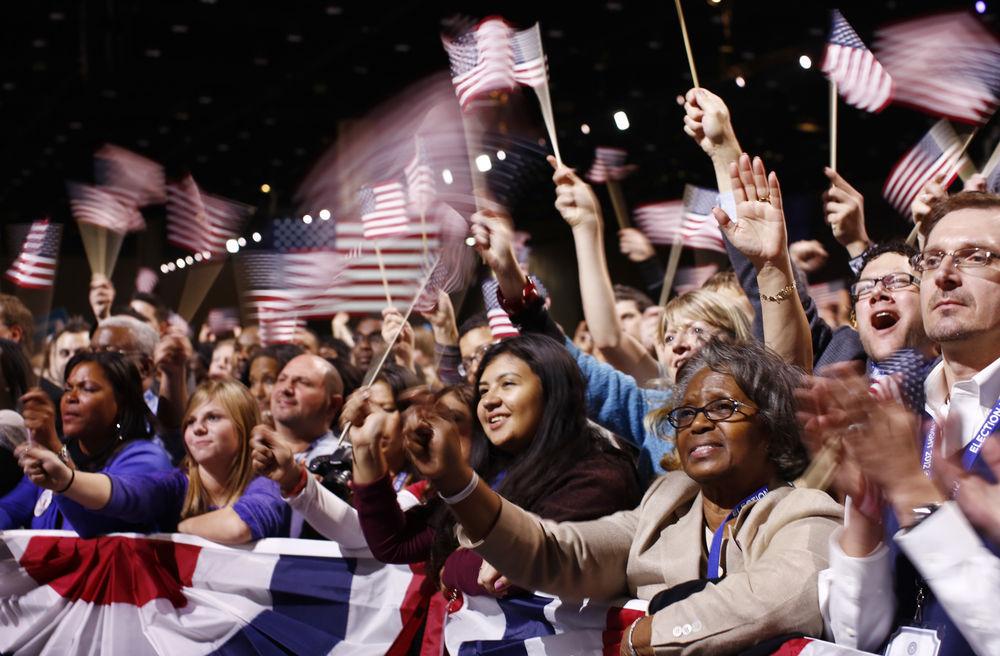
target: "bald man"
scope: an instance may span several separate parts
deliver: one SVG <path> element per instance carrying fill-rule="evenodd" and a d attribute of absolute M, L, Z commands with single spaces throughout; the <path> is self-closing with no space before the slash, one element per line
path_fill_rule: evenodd
<path fill-rule="evenodd" d="M 343 383 L 335 367 L 324 359 L 312 354 L 303 354 L 292 359 L 280 372 L 272 391 L 271 402 L 271 411 L 277 434 L 291 447 L 297 461 L 307 463 L 319 455 L 327 455 L 335 450 L 337 438 L 329 429 L 343 405 Z"/>

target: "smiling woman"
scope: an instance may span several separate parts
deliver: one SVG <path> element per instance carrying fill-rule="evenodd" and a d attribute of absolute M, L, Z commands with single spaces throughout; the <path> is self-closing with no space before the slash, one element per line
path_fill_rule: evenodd
<path fill-rule="evenodd" d="M 25 471 L 39 485 L 98 514 L 152 527 L 161 532 L 177 531 L 196 535 L 225 544 L 239 544 L 262 538 L 287 535 L 290 512 L 278 493 L 277 483 L 264 478 L 253 479 L 249 439 L 251 430 L 260 420 L 256 401 L 241 383 L 229 379 L 204 383 L 191 395 L 183 422 L 186 457 L 180 469 L 159 474 L 139 475 L 119 475 L 78 472 L 65 464 L 50 451 L 37 447 L 28 449 L 21 458 Z"/>
<path fill-rule="evenodd" d="M 840 521 L 841 507 L 822 491 L 794 488 L 790 482 L 805 466 L 807 456 L 798 438 L 793 398 L 798 373 L 756 342 L 707 344 L 684 370 L 676 397 L 680 405 L 663 409 L 659 416 L 677 426 L 678 452 L 683 468 L 655 480 L 637 509 L 586 522 L 552 522 L 528 513 L 481 482 L 469 489 L 472 473 L 457 459 L 451 431 L 443 427 L 408 437 L 408 447 L 417 467 L 446 495 L 463 495 L 451 505 L 461 527 L 459 543 L 481 555 L 514 584 L 566 598 L 608 600 L 629 596 L 650 600 L 650 615 L 636 621 L 628 630 L 622 654 L 738 653 L 769 639 L 795 634 L 821 635 L 822 621 L 816 593 L 818 573 L 826 566 L 828 538 Z"/>

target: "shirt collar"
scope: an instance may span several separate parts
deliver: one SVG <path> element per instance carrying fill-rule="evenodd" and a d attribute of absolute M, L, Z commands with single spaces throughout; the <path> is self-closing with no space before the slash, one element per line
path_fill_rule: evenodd
<path fill-rule="evenodd" d="M 985 368 L 968 380 L 955 382 L 953 387 L 959 387 L 978 394 L 982 407 L 991 407 L 1000 395 L 1000 357 Z M 942 359 L 931 371 L 928 375 L 925 384 L 926 399 L 928 407 L 936 414 L 940 414 L 940 410 L 947 404 L 951 391 L 945 384 L 944 363 Z"/>

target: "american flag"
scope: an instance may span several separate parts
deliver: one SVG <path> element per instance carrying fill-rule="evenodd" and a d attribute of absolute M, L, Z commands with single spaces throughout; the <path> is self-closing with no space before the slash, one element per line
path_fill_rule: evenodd
<path fill-rule="evenodd" d="M 403 184 L 394 180 L 387 180 L 363 187 L 360 193 L 361 218 L 364 229 L 363 234 L 366 239 L 379 239 L 407 233 L 409 223 L 406 210 L 407 196 Z"/>
<path fill-rule="evenodd" d="M 686 184 L 683 200 L 652 203 L 639 206 L 634 213 L 635 224 L 655 245 L 671 245 L 676 237 L 680 237 L 684 247 L 697 248 L 725 253 L 725 245 L 717 222 L 711 212 L 712 208 L 719 205 L 720 199 L 717 191 Z"/>
<path fill-rule="evenodd" d="M 143 218 L 136 206 L 123 201 L 122 197 L 105 188 L 73 182 L 68 182 L 67 187 L 71 212 L 76 221 L 97 226 L 119 234 L 139 230 L 145 225 Z"/>
<path fill-rule="evenodd" d="M 237 278 L 241 287 L 241 293 L 248 317 L 258 322 L 261 340 L 264 345 L 291 341 L 298 326 L 305 325 L 305 319 L 299 317 L 298 312 L 302 300 L 298 290 L 287 287 L 283 264 L 285 259 L 280 253 L 258 251 L 241 253 L 236 259 Z"/>
<path fill-rule="evenodd" d="M 537 23 L 530 28 L 513 32 L 511 39 L 511 45 L 514 57 L 513 74 L 514 80 L 520 84 L 531 87 L 536 87 L 547 84 L 547 67 L 540 34 L 539 24 Z"/>
<path fill-rule="evenodd" d="M 31 224 L 19 254 L 6 273 L 6 278 L 19 287 L 31 289 L 44 289 L 53 288 L 57 265 L 62 225 L 51 223 L 48 219 L 41 219 Z"/>
<path fill-rule="evenodd" d="M 911 217 L 911 206 L 920 190 L 931 178 L 942 172 L 947 172 L 945 183 L 946 187 L 953 182 L 959 171 L 967 162 L 962 150 L 962 141 L 947 120 L 942 119 L 912 148 L 904 154 L 900 161 L 893 167 L 883 189 L 883 196 L 902 216 Z"/>
<path fill-rule="evenodd" d="M 498 341 L 520 335 L 519 329 L 512 322 L 506 311 L 500 306 L 497 294 L 499 286 L 498 282 L 493 278 L 488 278 L 482 282 L 482 290 L 487 317 L 494 341 Z"/>
<path fill-rule="evenodd" d="M 216 255 L 226 253 L 226 241 L 237 236 L 250 210 L 247 206 L 219 197 L 203 193 L 189 174 L 179 182 L 167 184 L 167 229 L 168 241 L 175 246 L 197 253 Z"/>
<path fill-rule="evenodd" d="M 625 163 L 627 156 L 627 150 L 617 148 L 598 146 L 595 151 L 594 162 L 586 176 L 592 183 L 605 183 L 609 180 L 622 180 L 628 172 Z"/>
<path fill-rule="evenodd" d="M 106 144 L 95 153 L 94 162 L 95 180 L 109 192 L 119 197 L 125 205 L 132 205 L 139 207 L 166 203 L 166 182 L 164 168 L 154 161 L 118 146 Z"/>
<path fill-rule="evenodd" d="M 832 13 L 832 23 L 831 32 L 827 46 L 822 69 L 832 81 L 836 83 L 838 91 L 848 104 L 870 112 L 879 112 L 891 101 L 892 87 L 892 79 L 839 11 L 834 9 Z"/>
<path fill-rule="evenodd" d="M 700 289 L 709 278 L 717 272 L 719 268 L 717 264 L 712 263 L 700 266 L 694 266 L 678 267 L 673 284 L 673 287 L 679 295 L 695 289 Z"/>
<path fill-rule="evenodd" d="M 878 59 L 893 78 L 893 100 L 931 114 L 971 124 L 984 124 L 1000 104 L 997 97 L 998 81 L 1000 77 L 1000 44 L 994 34 L 969 13 L 961 11 L 919 18 L 891 25 L 878 31 L 875 46 Z"/>
<path fill-rule="evenodd" d="M 809 295 L 817 306 L 827 306 L 833 304 L 839 304 L 847 300 L 845 293 L 847 288 L 845 282 L 839 279 L 812 284 L 808 286 Z"/>
<path fill-rule="evenodd" d="M 436 188 L 434 172 L 429 164 L 429 159 L 426 146 L 423 138 L 418 135 L 414 138 L 415 153 L 413 158 L 404 168 L 409 202 L 415 214 L 424 216 L 436 197 Z"/>
<path fill-rule="evenodd" d="M 453 83 L 461 106 L 466 109 L 476 98 L 485 96 L 495 91 L 512 90 L 517 84 L 514 74 L 514 54 L 511 38 L 511 29 L 502 18 L 492 17 L 481 21 L 474 29 L 459 36 L 453 40 L 443 39 L 444 47 L 449 57 Z"/>
<path fill-rule="evenodd" d="M 135 282 L 136 291 L 144 293 L 153 293 L 158 281 L 158 276 L 153 270 L 147 267 L 140 267 L 137 272 Z"/>
<path fill-rule="evenodd" d="M 282 256 L 283 287 L 298 292 L 300 313 L 305 313 L 339 299 L 340 280 L 353 259 L 361 256 L 357 250 L 345 254 L 337 251 L 337 236 L 336 221 L 324 220 L 307 224 L 298 219 L 276 219 L 272 225 L 274 249 Z"/>
<path fill-rule="evenodd" d="M 220 335 L 229 332 L 233 332 L 240 324 L 239 313 L 237 308 L 231 307 L 226 308 L 214 308 L 210 310 L 207 315 L 206 321 L 214 335 Z"/>

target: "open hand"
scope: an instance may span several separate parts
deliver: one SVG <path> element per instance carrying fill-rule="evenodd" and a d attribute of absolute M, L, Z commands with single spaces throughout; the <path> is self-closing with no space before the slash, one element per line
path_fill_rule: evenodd
<path fill-rule="evenodd" d="M 713 213 L 721 228 L 732 244 L 752 262 L 759 271 L 764 264 L 776 264 L 787 255 L 787 236 L 781 192 L 777 177 L 773 171 L 768 174 L 761 159 L 757 156 L 752 160 L 743 152 L 738 161 L 730 164 L 730 174 L 736 206 L 737 217 L 730 217 L 720 208 L 713 208 Z"/>

